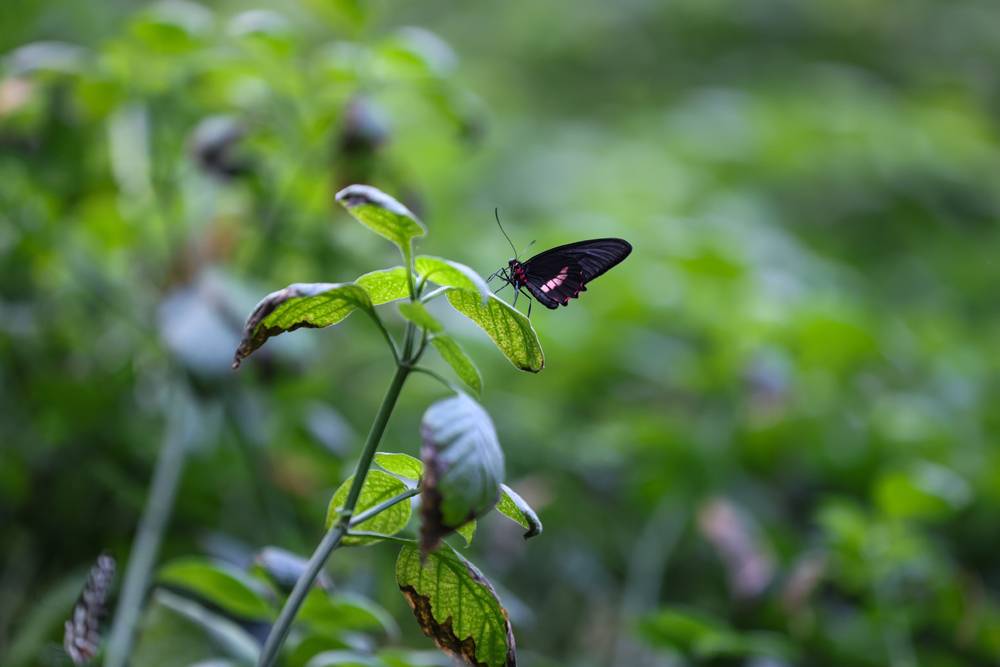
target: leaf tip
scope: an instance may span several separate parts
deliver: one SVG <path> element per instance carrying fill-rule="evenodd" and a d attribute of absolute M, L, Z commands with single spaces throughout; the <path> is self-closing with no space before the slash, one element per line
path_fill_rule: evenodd
<path fill-rule="evenodd" d="M 392 213 L 409 219 L 417 223 L 423 230 L 423 225 L 418 221 L 416 216 L 403 204 L 393 197 L 373 186 L 361 184 L 352 184 L 338 191 L 334 199 L 348 210 L 365 205 L 371 205 L 388 211 Z"/>

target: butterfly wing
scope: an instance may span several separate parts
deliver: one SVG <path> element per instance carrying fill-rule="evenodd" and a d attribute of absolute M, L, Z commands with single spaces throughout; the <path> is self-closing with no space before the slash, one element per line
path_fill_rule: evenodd
<path fill-rule="evenodd" d="M 615 238 L 603 238 L 583 241 L 556 247 L 540 253 L 523 263 L 527 279 L 527 288 L 539 302 L 551 309 L 567 304 L 571 298 L 577 298 L 582 291 L 586 291 L 586 284 L 622 261 L 630 254 L 632 247 L 627 241 Z"/>

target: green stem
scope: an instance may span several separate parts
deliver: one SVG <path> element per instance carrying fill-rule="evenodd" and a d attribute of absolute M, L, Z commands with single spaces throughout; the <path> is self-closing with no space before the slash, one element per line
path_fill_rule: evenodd
<path fill-rule="evenodd" d="M 394 340 L 382 321 L 372 308 L 372 310 L 368 311 L 371 318 L 377 326 L 390 347 L 395 361 L 398 366 L 400 363 L 400 358 L 397 346 Z"/>
<path fill-rule="evenodd" d="M 309 560 L 306 570 L 298 580 L 270 631 L 263 648 L 258 663 L 258 667 L 269 667 L 273 665 L 291 627 L 293 621 L 320 571 L 331 553 L 338 546 L 348 529 L 366 477 L 384 431 L 410 369 L 408 363 L 399 364 L 373 423 L 355 470 L 351 487 L 338 520 L 327 533 Z"/>
<path fill-rule="evenodd" d="M 451 390 L 461 394 L 461 390 L 453 383 L 434 371 L 431 370 L 424 367 L 415 366 L 410 370 L 427 375 L 435 379 Z"/>
<path fill-rule="evenodd" d="M 358 525 L 377 515 L 395 505 L 420 493 L 420 489 L 415 487 L 374 506 L 355 516 L 350 521 L 350 526 Z"/>
<path fill-rule="evenodd" d="M 369 531 L 350 531 L 347 535 L 354 537 L 369 537 L 406 544 L 417 544 L 417 540 L 410 538 L 404 538 L 394 535 L 390 535 Z"/>
<path fill-rule="evenodd" d="M 184 466 L 190 436 L 182 421 L 190 416 L 172 403 L 163 443 L 154 470 L 148 499 L 135 536 L 126 567 L 121 596 L 116 609 L 106 651 L 104 663 L 105 667 L 124 667 L 129 657 L 136 627 L 152 570 L 173 507 L 177 489 Z"/>
<path fill-rule="evenodd" d="M 416 353 L 413 357 L 415 359 L 421 358 L 426 348 L 428 341 L 428 330 L 423 327 L 422 331 L 420 343 Z"/>
<path fill-rule="evenodd" d="M 426 303 L 432 300 L 438 296 L 454 288 L 448 286 L 443 286 L 435 289 L 420 298 L 421 303 Z"/>
<path fill-rule="evenodd" d="M 416 301 L 418 296 L 413 279 L 414 268 L 413 245 L 413 240 L 411 237 L 408 241 L 408 245 L 404 255 L 407 267 L 407 277 L 410 300 L 412 301 Z"/>

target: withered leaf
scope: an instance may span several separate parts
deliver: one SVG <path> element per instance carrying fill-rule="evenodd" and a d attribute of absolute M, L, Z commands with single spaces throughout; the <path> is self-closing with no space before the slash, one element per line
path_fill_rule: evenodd
<path fill-rule="evenodd" d="M 447 545 L 423 558 L 417 547 L 408 545 L 401 550 L 396 567 L 397 583 L 411 608 L 423 633 L 434 640 L 440 649 L 474 667 L 516 667 L 516 648 L 508 614 L 501 604 L 494 589 L 477 568 Z"/>
<path fill-rule="evenodd" d="M 243 359 L 260 347 L 271 337 L 303 327 L 318 328 L 330 326 L 343 320 L 359 307 L 373 314 L 372 302 L 364 288 L 351 283 L 338 284 L 334 283 L 296 283 L 268 295 L 259 302 L 247 320 L 241 341 L 234 355 L 233 367 L 237 368 Z"/>

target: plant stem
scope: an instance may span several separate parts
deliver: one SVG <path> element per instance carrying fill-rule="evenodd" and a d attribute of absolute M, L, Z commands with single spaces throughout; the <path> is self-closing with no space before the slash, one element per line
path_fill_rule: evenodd
<path fill-rule="evenodd" d="M 462 391 L 459 387 L 434 371 L 421 366 L 414 366 L 411 370 L 415 372 L 421 373 L 433 378 L 452 391 L 459 393 Z"/>
<path fill-rule="evenodd" d="M 115 612 L 104 661 L 105 667 L 124 667 L 130 655 L 135 630 L 150 576 L 174 502 L 177 488 L 183 469 L 191 432 L 181 423 L 191 415 L 173 405 L 154 471 L 148 499 L 135 536 L 126 567 L 121 596 Z"/>
<path fill-rule="evenodd" d="M 432 300 L 438 296 L 454 288 L 447 286 L 443 286 L 435 289 L 420 298 L 421 303 L 426 303 Z"/>
<path fill-rule="evenodd" d="M 404 544 L 417 544 L 417 540 L 410 538 L 403 538 L 396 535 L 390 535 L 367 531 L 352 531 L 347 532 L 347 536 L 356 537 L 371 537 Z"/>
<path fill-rule="evenodd" d="M 419 487 L 415 487 L 404 492 L 368 509 L 361 513 L 353 517 L 350 521 L 350 526 L 358 525 L 395 505 L 420 493 Z"/>
<path fill-rule="evenodd" d="M 396 343 L 379 316 L 374 311 L 370 311 L 369 314 L 371 318 L 380 330 L 383 336 L 387 342 L 392 352 L 395 363 L 399 365 L 401 361 Z"/>
<path fill-rule="evenodd" d="M 347 531 L 373 458 L 404 383 L 410 371 L 409 363 L 402 363 L 397 366 L 396 372 L 373 422 L 355 470 L 351 487 L 339 518 L 324 537 L 307 564 L 307 569 L 298 580 L 270 631 L 263 647 L 257 667 L 269 667 L 273 665 L 291 627 L 293 621 L 320 571 L 331 553 L 337 547 Z"/>

